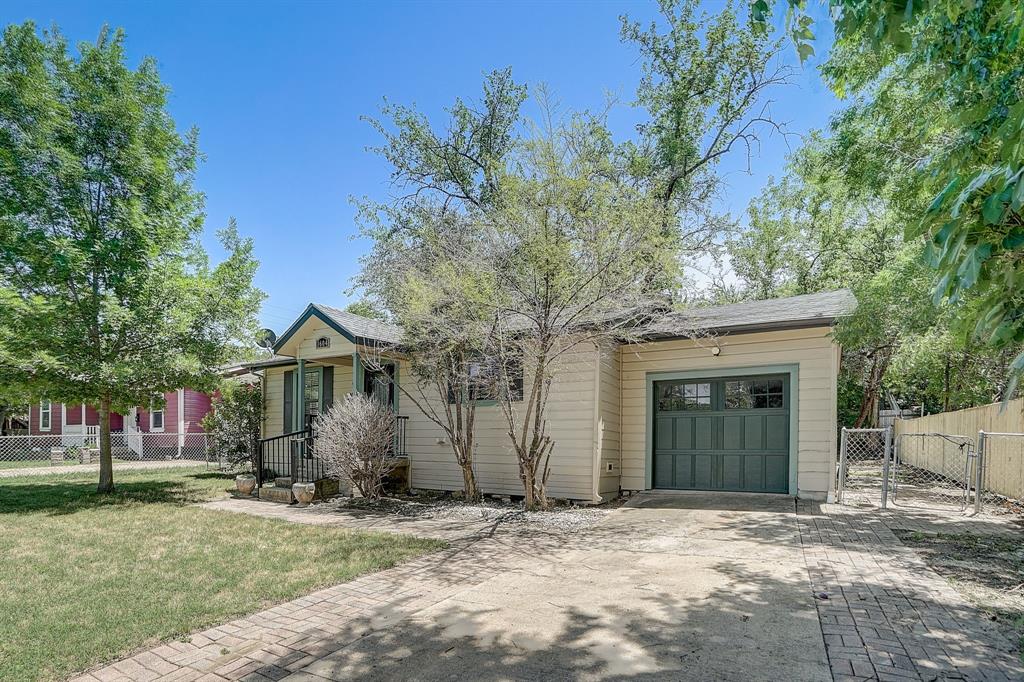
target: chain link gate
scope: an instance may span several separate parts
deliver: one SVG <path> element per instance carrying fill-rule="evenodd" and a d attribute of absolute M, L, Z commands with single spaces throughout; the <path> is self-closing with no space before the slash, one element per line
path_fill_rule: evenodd
<path fill-rule="evenodd" d="M 891 491 L 893 504 L 908 507 L 950 507 L 962 512 L 967 508 L 973 479 L 977 471 L 973 440 L 964 436 L 939 433 L 905 433 L 896 436 L 893 454 Z"/>
<path fill-rule="evenodd" d="M 841 432 L 841 439 L 836 501 L 841 504 L 872 504 L 875 499 L 880 499 L 883 510 L 887 503 L 887 494 L 892 445 L 891 428 L 848 428 L 844 427 Z"/>

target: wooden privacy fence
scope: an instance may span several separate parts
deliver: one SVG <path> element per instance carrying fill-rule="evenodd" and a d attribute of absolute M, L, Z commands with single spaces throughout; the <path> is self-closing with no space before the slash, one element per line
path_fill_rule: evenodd
<path fill-rule="evenodd" d="M 994 434 L 1024 434 L 1024 399 L 1008 401 L 1004 410 L 1002 402 L 983 406 L 911 419 L 896 419 L 893 431 L 898 438 L 901 434 L 928 433 L 958 435 L 970 438 L 977 447 L 981 445 L 978 441 L 979 431 Z M 985 439 L 984 448 L 983 487 L 986 493 L 992 493 L 1016 500 L 1024 499 L 1024 436 L 1013 436 L 997 435 Z M 949 468 L 943 460 L 943 451 L 912 453 L 912 464 L 932 471 L 943 472 Z"/>

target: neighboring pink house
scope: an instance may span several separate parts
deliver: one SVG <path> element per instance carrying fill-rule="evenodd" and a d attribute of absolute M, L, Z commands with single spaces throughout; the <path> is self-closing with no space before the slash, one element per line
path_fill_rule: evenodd
<path fill-rule="evenodd" d="M 111 431 L 130 433 L 158 433 L 179 434 L 204 432 L 199 422 L 211 409 L 211 395 L 189 389 L 180 389 L 164 393 L 165 404 L 162 409 L 156 410 L 137 408 L 124 415 L 111 413 Z M 29 435 L 43 435 L 84 436 L 99 425 L 98 411 L 92 406 L 83 404 L 69 405 L 43 400 L 31 405 Z"/>

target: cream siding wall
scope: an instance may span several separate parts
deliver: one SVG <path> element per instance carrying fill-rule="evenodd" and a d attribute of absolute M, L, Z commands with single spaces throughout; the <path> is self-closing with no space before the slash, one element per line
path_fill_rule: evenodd
<path fill-rule="evenodd" d="M 356 346 L 343 336 L 316 317 L 312 317 L 303 324 L 299 329 L 278 352 L 282 355 L 309 360 L 347 355 L 356 351 Z M 322 337 L 327 337 L 330 341 L 329 348 L 316 349 L 316 341 Z"/>
<path fill-rule="evenodd" d="M 547 410 L 548 432 L 555 442 L 552 457 L 548 492 L 551 497 L 592 500 L 594 496 L 594 414 L 596 365 L 594 346 L 587 344 L 571 351 L 559 359 Z M 443 430 L 418 410 L 406 396 L 400 396 L 400 413 L 409 417 L 407 428 L 407 447 L 412 463 L 412 487 L 427 489 L 462 490 L 462 476 Z M 476 409 L 476 447 L 474 471 L 484 493 L 521 495 L 522 491 L 516 460 L 510 447 L 506 421 L 498 405 L 483 405 Z M 403 361 L 398 382 L 419 398 L 407 365 Z M 427 386 L 425 392 L 433 404 L 441 411 L 440 398 Z M 525 367 L 525 378 L 529 382 L 530 368 Z"/>
<path fill-rule="evenodd" d="M 672 340 L 624 346 L 620 349 L 621 385 L 622 489 L 645 490 L 649 455 L 647 451 L 647 430 L 652 417 L 647 414 L 647 373 L 652 372 L 706 370 L 708 378 L 716 376 L 716 370 L 775 365 L 798 365 L 798 490 L 800 495 L 823 498 L 833 490 L 836 445 L 836 377 L 838 370 L 838 347 L 831 341 L 829 327 L 719 336 L 718 343 L 723 351 L 717 358 L 711 354 L 712 341 Z"/>
<path fill-rule="evenodd" d="M 617 347 L 606 346 L 600 350 L 598 358 L 598 395 L 596 403 L 597 415 L 596 431 L 597 435 L 597 445 L 595 461 L 598 472 L 598 492 L 602 498 L 608 499 L 618 494 L 620 482 L 621 452 L 620 415 L 620 355 Z M 612 471 L 608 471 L 609 463 L 612 467 Z"/>

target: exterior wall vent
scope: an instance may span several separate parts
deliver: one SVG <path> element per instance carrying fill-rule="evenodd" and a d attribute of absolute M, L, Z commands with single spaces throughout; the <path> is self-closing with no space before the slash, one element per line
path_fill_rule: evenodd
<path fill-rule="evenodd" d="M 330 338 L 326 336 L 317 339 L 315 347 L 318 349 L 326 348 L 330 348 Z"/>

